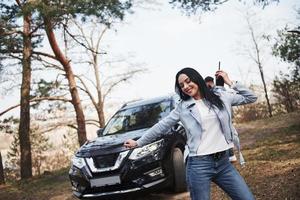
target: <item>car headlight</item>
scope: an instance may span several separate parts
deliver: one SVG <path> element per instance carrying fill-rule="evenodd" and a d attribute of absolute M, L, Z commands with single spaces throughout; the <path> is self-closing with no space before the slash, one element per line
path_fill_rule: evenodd
<path fill-rule="evenodd" d="M 160 140 L 155 142 L 135 149 L 133 151 L 129 157 L 129 159 L 134 160 L 141 158 L 159 149 L 161 146 L 163 142 L 163 139 Z"/>
<path fill-rule="evenodd" d="M 86 165 L 85 162 L 84 158 L 80 157 L 73 156 L 71 160 L 72 164 L 73 165 L 79 168 L 81 168 L 85 166 Z"/>

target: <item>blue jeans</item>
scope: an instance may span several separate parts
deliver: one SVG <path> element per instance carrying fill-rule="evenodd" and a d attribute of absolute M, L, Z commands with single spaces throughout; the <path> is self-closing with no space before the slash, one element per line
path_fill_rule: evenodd
<path fill-rule="evenodd" d="M 210 200 L 210 192 L 211 180 L 215 183 L 221 188 L 234 200 L 251 200 L 255 199 L 252 193 L 248 187 L 244 180 L 235 168 L 230 162 L 228 156 L 228 150 L 220 157 L 216 158 L 210 155 L 188 157 L 186 169 L 186 174 L 188 186 L 190 194 L 192 200 Z"/>

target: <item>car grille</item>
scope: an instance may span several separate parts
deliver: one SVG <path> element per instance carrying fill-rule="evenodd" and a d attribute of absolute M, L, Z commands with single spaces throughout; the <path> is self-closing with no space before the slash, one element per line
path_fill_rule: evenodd
<path fill-rule="evenodd" d="M 117 159 L 119 155 L 119 153 L 115 153 L 117 154 L 113 154 L 98 156 L 93 158 L 95 167 L 101 169 L 101 168 L 105 168 L 114 166 Z"/>
<path fill-rule="evenodd" d="M 118 153 L 111 154 L 85 158 L 85 160 L 91 171 L 93 173 L 103 172 L 115 170 L 119 168 L 122 162 L 129 152 L 129 150 L 128 150 Z"/>

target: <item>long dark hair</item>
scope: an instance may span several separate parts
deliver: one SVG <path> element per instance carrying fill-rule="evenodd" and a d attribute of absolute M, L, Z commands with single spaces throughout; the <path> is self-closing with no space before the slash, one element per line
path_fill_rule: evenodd
<path fill-rule="evenodd" d="M 214 105 L 220 109 L 223 109 L 224 107 L 223 103 L 219 96 L 218 96 L 207 87 L 205 82 L 203 78 L 195 69 L 191 68 L 182 68 L 176 75 L 175 86 L 175 90 L 178 95 L 179 95 L 181 99 L 185 101 L 191 98 L 191 97 L 185 94 L 182 90 L 178 82 L 178 77 L 182 74 L 184 74 L 188 76 L 192 82 L 193 82 L 198 85 L 199 90 L 203 98 L 209 102 L 210 104 Z"/>

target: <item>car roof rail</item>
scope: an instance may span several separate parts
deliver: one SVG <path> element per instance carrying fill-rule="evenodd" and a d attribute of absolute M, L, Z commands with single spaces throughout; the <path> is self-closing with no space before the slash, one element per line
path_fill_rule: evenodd
<path fill-rule="evenodd" d="M 140 98 L 138 99 L 132 100 L 125 103 L 120 107 L 123 108 L 129 104 L 132 103 L 143 100 L 144 99 Z"/>

